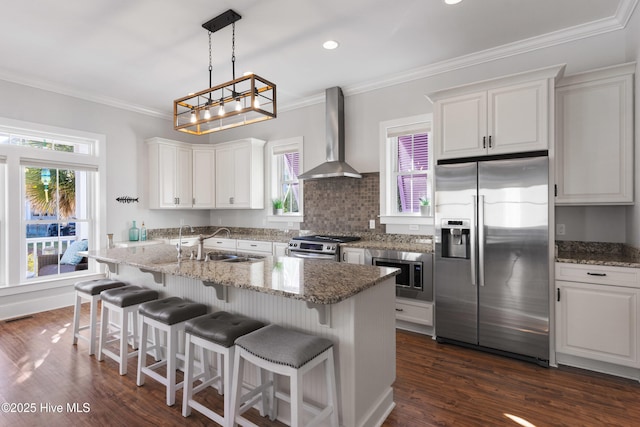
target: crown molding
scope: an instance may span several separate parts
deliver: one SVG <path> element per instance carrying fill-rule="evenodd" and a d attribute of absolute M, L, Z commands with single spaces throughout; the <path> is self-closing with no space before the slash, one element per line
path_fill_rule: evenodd
<path fill-rule="evenodd" d="M 623 29 L 626 27 L 640 0 L 621 0 L 615 15 L 607 18 L 507 44 L 497 47 L 412 69 L 407 71 L 360 84 L 342 87 L 345 96 L 354 95 L 437 75 L 494 61 L 599 35 Z M 135 105 L 113 98 L 77 91 L 67 87 L 54 85 L 49 82 L 30 80 L 16 74 L 0 73 L 0 79 L 23 85 L 85 100 L 162 119 L 172 120 L 172 114 L 164 110 L 158 110 L 140 105 Z M 318 104 L 324 102 L 324 91 L 292 102 L 279 105 L 279 111 L 287 111 Z"/>

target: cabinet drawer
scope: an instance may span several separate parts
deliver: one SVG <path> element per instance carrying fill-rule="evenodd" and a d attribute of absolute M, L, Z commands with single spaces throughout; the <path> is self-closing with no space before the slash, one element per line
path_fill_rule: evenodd
<path fill-rule="evenodd" d="M 556 263 L 555 278 L 558 280 L 599 284 L 633 287 L 640 288 L 640 269 L 623 267 L 617 267 L 564 263 Z"/>
<path fill-rule="evenodd" d="M 272 254 L 273 247 L 272 246 L 272 242 L 266 241 L 257 241 L 241 240 L 237 240 L 237 250 L 241 252 L 256 252 L 261 253 Z"/>
<path fill-rule="evenodd" d="M 395 303 L 396 319 L 429 326 L 433 325 L 433 303 L 416 302 L 411 300 L 397 298 Z"/>
<path fill-rule="evenodd" d="M 204 246 L 208 248 L 212 248 L 230 250 L 236 250 L 236 239 L 232 239 L 218 238 L 214 237 L 204 240 Z"/>

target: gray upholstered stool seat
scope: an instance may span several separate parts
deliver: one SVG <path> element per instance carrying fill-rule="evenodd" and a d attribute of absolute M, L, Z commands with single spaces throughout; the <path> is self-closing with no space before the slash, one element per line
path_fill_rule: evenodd
<path fill-rule="evenodd" d="M 328 339 L 287 329 L 277 325 L 270 325 L 262 329 L 251 334 L 244 335 L 236 340 L 236 345 L 244 349 L 255 356 L 271 362 L 288 366 L 298 369 L 329 348 L 333 346 L 333 342 Z"/>
<path fill-rule="evenodd" d="M 233 346 L 236 339 L 251 332 L 263 327 L 265 323 L 240 315 L 220 311 L 195 318 L 187 321 L 185 328 L 185 332 L 212 342 L 227 348 Z"/>
<path fill-rule="evenodd" d="M 103 303 L 101 318 L 101 327 L 98 356 L 98 360 L 102 361 L 105 355 L 119 363 L 120 369 L 120 375 L 125 375 L 127 371 L 127 360 L 137 355 L 138 341 L 138 326 L 137 309 L 140 304 L 157 299 L 159 295 L 157 291 L 137 286 L 129 285 L 103 291 L 100 295 Z M 108 312 L 115 312 L 120 314 L 120 327 L 113 325 L 109 329 Z M 107 345 L 114 342 L 119 342 L 119 354 L 108 349 Z M 128 352 L 127 347 L 129 339 L 134 351 Z"/>
<path fill-rule="evenodd" d="M 231 425 L 231 374 L 233 370 L 233 366 L 235 347 L 234 343 L 237 338 L 263 327 L 265 323 L 240 315 L 220 311 L 195 318 L 187 321 L 185 326 L 186 340 L 185 369 L 182 413 L 185 417 L 189 416 L 192 408 L 219 424 L 225 426 Z M 215 385 L 219 394 L 224 394 L 224 408 L 222 413 L 217 413 L 194 398 L 195 394 L 209 387 Z M 194 374 L 194 351 L 197 347 L 201 350 L 201 360 L 205 362 L 202 371 L 198 374 Z M 216 375 L 211 375 L 208 359 L 210 353 L 217 354 Z M 262 397 L 261 413 L 263 413 L 267 403 L 266 392 Z M 195 381 L 200 381 L 199 385 Z"/>
<path fill-rule="evenodd" d="M 179 341 L 180 337 L 179 332 L 184 331 L 186 322 L 190 319 L 206 314 L 208 308 L 203 304 L 189 302 L 178 297 L 170 297 L 141 304 L 138 311 L 142 322 L 142 328 L 140 340 L 140 350 L 138 359 L 137 380 L 137 386 L 143 386 L 146 375 L 166 386 L 166 402 L 168 406 L 174 405 L 176 391 L 182 387 L 184 382 L 176 383 L 177 358 L 184 359 L 184 355 L 178 351 L 182 347 Z M 146 339 L 149 325 L 157 331 L 162 331 L 167 333 L 166 346 L 166 358 L 151 365 L 147 366 L 147 351 L 154 349 L 157 356 L 160 349 L 160 342 L 157 341 L 153 347 L 148 348 Z M 166 365 L 166 376 L 160 375 L 156 370 Z"/>
<path fill-rule="evenodd" d="M 139 308 L 139 314 L 162 323 L 169 325 L 179 323 L 207 313 L 207 309 L 204 304 L 188 302 L 178 297 L 170 297 L 142 304 Z"/>
<path fill-rule="evenodd" d="M 90 343 L 89 355 L 94 355 L 96 343 L 98 336 L 97 332 L 98 324 L 98 302 L 101 298 L 100 293 L 106 290 L 125 286 L 125 283 L 116 280 L 106 279 L 85 280 L 75 283 L 75 300 L 73 325 L 73 345 L 77 344 L 78 339 L 86 340 Z M 80 316 L 82 299 L 90 301 L 90 324 L 81 326 L 80 323 Z M 80 332 L 89 328 L 89 336 L 82 335 Z"/>
<path fill-rule="evenodd" d="M 76 291 L 84 292 L 91 295 L 95 295 L 99 294 L 103 291 L 107 290 L 126 286 L 126 284 L 120 281 L 105 278 L 103 279 L 99 279 L 82 281 L 75 283 L 74 287 Z"/>
<path fill-rule="evenodd" d="M 157 291 L 133 285 L 126 286 L 105 291 L 100 295 L 103 301 L 118 307 L 126 307 L 140 304 L 157 299 L 159 295 Z"/>
<path fill-rule="evenodd" d="M 298 427 L 303 425 L 303 409 L 315 406 L 303 400 L 303 380 L 305 375 L 319 365 L 324 363 L 325 371 L 326 401 L 323 408 L 314 408 L 314 415 L 308 425 L 317 425 L 326 417 L 332 427 L 338 427 L 338 405 L 332 340 L 289 329 L 276 325 L 269 325 L 236 339 L 236 351 L 232 383 L 233 387 L 232 398 L 232 416 L 231 423 L 246 426 L 256 426 L 242 415 L 249 404 L 243 404 L 245 397 L 267 388 L 273 389 L 269 414 L 272 419 L 277 418 L 277 403 L 275 398 L 290 402 L 291 408 L 291 426 Z M 270 372 L 270 381 L 262 384 L 243 396 L 242 392 L 244 365 L 245 360 L 259 368 Z M 288 376 L 290 380 L 290 395 L 274 390 L 277 384 L 273 379 L 273 374 Z"/>

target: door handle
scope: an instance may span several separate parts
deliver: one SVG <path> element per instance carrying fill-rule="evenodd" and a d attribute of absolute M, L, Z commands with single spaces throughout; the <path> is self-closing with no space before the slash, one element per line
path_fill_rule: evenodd
<path fill-rule="evenodd" d="M 476 286 L 477 284 L 476 251 L 477 243 L 477 224 L 476 220 L 477 216 L 477 197 L 472 195 L 472 218 L 470 228 L 470 254 L 471 266 L 470 264 L 471 272 L 471 282 L 472 286 Z"/>
<path fill-rule="evenodd" d="M 478 277 L 478 281 L 480 286 L 485 286 L 484 267 L 484 251 L 485 238 L 484 227 L 484 202 L 485 196 L 479 196 L 478 211 Z"/>

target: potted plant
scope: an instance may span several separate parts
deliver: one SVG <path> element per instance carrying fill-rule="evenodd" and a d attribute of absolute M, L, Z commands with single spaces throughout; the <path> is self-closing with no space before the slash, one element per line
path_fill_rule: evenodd
<path fill-rule="evenodd" d="M 430 208 L 430 201 L 426 196 L 422 196 L 419 200 L 420 204 L 420 212 L 422 216 L 430 216 L 431 213 Z"/>
<path fill-rule="evenodd" d="M 283 214 L 283 203 L 282 199 L 278 198 L 272 200 L 273 210 L 275 215 L 279 215 Z"/>

